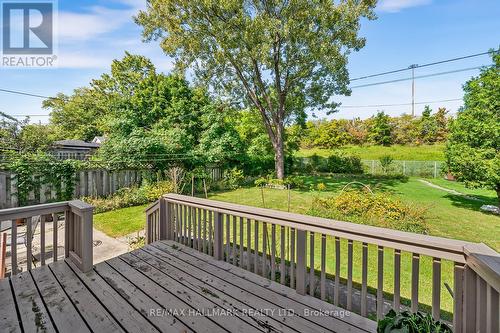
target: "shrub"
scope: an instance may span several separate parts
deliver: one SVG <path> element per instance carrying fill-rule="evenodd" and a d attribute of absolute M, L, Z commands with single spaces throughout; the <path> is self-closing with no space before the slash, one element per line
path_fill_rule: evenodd
<path fill-rule="evenodd" d="M 337 196 L 325 198 L 314 198 L 311 214 L 323 217 L 344 220 L 357 223 L 384 227 L 404 231 L 419 233 L 427 233 L 425 219 L 426 209 L 417 208 L 404 203 L 398 199 L 391 196 L 386 193 L 379 193 L 373 194 L 358 190 L 352 190 L 343 192 Z"/>
<path fill-rule="evenodd" d="M 393 163 L 394 159 L 389 155 L 384 155 L 379 158 L 379 161 L 380 163 L 384 174 L 387 174 L 389 170 Z"/>
<path fill-rule="evenodd" d="M 427 333 L 452 333 L 452 330 L 445 324 L 439 321 L 435 321 L 430 314 L 425 314 L 420 312 L 414 313 L 407 311 L 397 313 L 391 309 L 384 319 L 378 321 L 377 333 L 403 332 L 414 333 L 426 332 Z"/>
<path fill-rule="evenodd" d="M 356 174 L 363 174 L 363 168 L 362 163 L 360 158 L 356 156 L 336 155 L 330 155 L 327 159 L 327 171 L 333 173 Z"/>
<path fill-rule="evenodd" d="M 154 183 L 148 183 L 140 187 L 123 188 L 119 190 L 112 195 L 104 198 L 97 198 L 87 197 L 81 198 L 86 202 L 94 206 L 94 213 L 100 213 L 117 209 L 146 204 L 155 201 L 162 195 L 173 191 L 173 186 L 171 182 L 167 181 L 161 181 Z"/>
<path fill-rule="evenodd" d="M 234 189 L 238 188 L 244 180 L 245 178 L 244 174 L 242 170 L 235 167 L 235 168 L 230 169 L 224 173 L 224 177 L 223 181 L 229 188 Z"/>

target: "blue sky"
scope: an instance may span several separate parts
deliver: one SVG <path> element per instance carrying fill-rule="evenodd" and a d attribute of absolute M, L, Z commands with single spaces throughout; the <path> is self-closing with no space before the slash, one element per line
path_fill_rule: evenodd
<path fill-rule="evenodd" d="M 407 67 L 411 64 L 422 64 L 486 51 L 500 46 L 500 0 L 380 0 L 377 8 L 378 20 L 363 23 L 361 34 L 367 38 L 367 46 L 350 57 L 349 68 L 352 78 L 374 73 Z M 150 57 L 160 71 L 167 72 L 172 68 L 172 61 L 164 55 L 157 42 L 145 43 L 141 42 L 141 29 L 132 21 L 132 16 L 145 6 L 145 0 L 59 0 L 58 47 L 59 67 L 55 69 L 7 69 L 0 67 L 0 88 L 27 91 L 38 94 L 52 96 L 59 92 L 70 93 L 74 88 L 87 85 L 90 80 L 109 70 L 111 60 L 122 57 L 125 51 Z M 396 83 L 353 89 L 350 97 L 334 97 L 345 106 L 352 106 L 407 103 L 411 102 L 411 80 Z M 452 74 L 416 80 L 416 102 L 462 98 L 462 84 L 472 76 L 477 74 L 479 70 L 471 70 Z M 0 93 L 0 111 L 13 115 L 35 115 L 48 114 L 48 110 L 41 109 L 41 99 Z M 417 76 L 480 66 L 491 63 L 487 55 L 474 58 L 415 70 Z M 342 108 L 332 117 L 339 118 L 368 117 L 378 110 L 383 110 L 392 115 L 411 112 L 411 106 L 392 107 Z M 410 72 L 396 74 L 353 82 L 352 86 L 408 77 Z M 431 104 L 432 107 L 445 106 L 453 112 L 461 105 L 460 101 Z M 32 116 L 32 122 L 47 122 L 47 117 Z M 416 105 L 416 114 L 420 113 L 425 105 Z M 325 116 L 319 111 L 318 116 Z"/>

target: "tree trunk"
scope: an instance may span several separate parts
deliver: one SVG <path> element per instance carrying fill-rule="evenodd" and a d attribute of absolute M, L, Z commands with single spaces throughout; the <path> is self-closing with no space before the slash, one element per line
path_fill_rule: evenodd
<path fill-rule="evenodd" d="M 284 148 L 283 139 L 282 135 L 278 135 L 276 138 L 276 142 L 274 146 L 275 154 L 275 167 L 276 175 L 277 179 L 279 179 L 283 180 L 285 178 L 284 159 L 285 161 L 284 152 Z"/>

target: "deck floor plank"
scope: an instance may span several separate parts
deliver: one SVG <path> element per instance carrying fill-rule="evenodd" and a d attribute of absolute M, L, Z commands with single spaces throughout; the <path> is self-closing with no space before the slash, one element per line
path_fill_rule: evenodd
<path fill-rule="evenodd" d="M 106 262 L 103 262 L 96 265 L 94 269 L 98 274 L 137 310 L 145 316 L 156 328 L 162 332 L 176 331 L 183 330 L 187 331 L 189 328 L 179 322 L 173 316 L 161 314 L 162 315 L 151 315 L 152 310 L 162 309 L 162 305 L 156 302 L 148 295 L 129 281 L 122 275 L 116 271 Z M 149 291 L 153 293 L 157 291 Z"/>
<path fill-rule="evenodd" d="M 156 308 L 160 307 L 173 312 L 170 316 L 174 322 L 177 320 L 184 323 L 185 327 L 177 327 L 180 329 L 188 327 L 197 332 L 209 332 L 220 331 L 221 327 L 214 323 L 210 318 L 202 316 L 198 316 L 194 313 L 196 302 L 185 293 L 185 290 L 177 289 L 174 294 L 167 291 L 125 262 L 118 257 L 106 261 L 109 265 L 121 274 L 136 287 L 151 298 L 157 303 Z"/>
<path fill-rule="evenodd" d="M 30 272 L 23 272 L 12 277 L 11 279 L 14 293 L 19 310 L 20 319 L 22 322 L 24 332 L 30 333 L 45 332 L 43 331 L 51 332 L 55 331 L 52 321 L 32 278 Z"/>
<path fill-rule="evenodd" d="M 335 332 L 330 326 L 322 326 L 312 321 L 306 320 L 298 315 L 303 310 L 296 307 L 285 299 L 283 303 L 278 296 L 268 293 L 262 293 L 261 288 L 244 279 L 234 276 L 229 279 L 224 279 L 223 271 L 210 267 L 200 260 L 195 263 L 196 259 L 182 252 L 192 250 L 181 247 L 174 249 L 163 243 L 158 242 L 144 249 L 155 251 L 156 255 L 161 256 L 170 261 L 178 267 L 183 267 L 185 272 L 191 272 L 202 279 L 206 283 L 229 295 L 239 295 L 239 298 L 251 308 L 263 310 L 273 314 L 273 317 L 279 319 L 291 330 L 295 330 L 299 332 Z M 294 310 L 292 313 L 286 310 Z"/>
<path fill-rule="evenodd" d="M 65 290 L 72 302 L 79 311 L 81 316 L 86 320 L 92 331 L 97 332 L 125 332 L 107 310 L 92 294 L 69 267 L 65 261 L 57 261 L 57 262 L 49 264 L 49 267 L 59 282 Z"/>
<path fill-rule="evenodd" d="M 0 282 L 0 332 L 17 333 L 22 332 L 16 310 L 16 305 L 13 297 L 9 279 L 1 279 Z"/>
<path fill-rule="evenodd" d="M 261 297 L 270 300 L 276 301 L 287 308 L 294 309 L 297 314 L 303 313 L 305 308 L 326 312 L 331 315 L 325 315 L 313 316 L 306 318 L 322 325 L 328 328 L 334 327 L 338 332 L 371 332 L 376 331 L 376 323 L 353 313 L 351 313 L 344 317 L 333 316 L 333 314 L 346 314 L 345 310 L 315 298 L 297 294 L 294 290 L 255 274 L 248 274 L 247 271 L 233 265 L 220 261 L 213 260 L 213 258 L 202 253 L 180 247 L 175 243 L 168 241 L 161 241 L 153 244 L 153 246 L 166 252 L 168 256 L 179 256 L 196 267 L 202 268 L 212 272 L 216 272 L 217 277 L 234 283 L 242 286 L 244 285 Z M 182 248 L 182 252 L 177 250 Z"/>
<path fill-rule="evenodd" d="M 92 271 L 85 273 L 80 272 L 72 263 L 68 262 L 68 264 L 89 290 L 106 308 L 121 324 L 127 332 L 135 332 L 139 333 L 152 332 L 160 332 L 148 321 L 102 278 L 94 271 Z"/>
<path fill-rule="evenodd" d="M 90 332 L 88 327 L 71 302 L 48 267 L 49 266 L 42 266 L 31 271 L 32 276 L 47 309 L 58 331 L 63 332 L 79 333 Z"/>
<path fill-rule="evenodd" d="M 221 326 L 231 332 L 258 332 L 264 330 L 252 324 L 251 320 L 244 320 L 248 318 L 241 317 L 235 310 L 235 316 L 230 315 L 226 316 L 222 310 L 228 312 L 236 309 L 225 300 L 219 301 L 222 297 L 215 297 L 208 294 L 199 288 L 199 293 L 185 282 L 186 276 L 180 279 L 167 275 L 164 270 L 161 270 L 146 262 L 140 258 L 129 253 L 119 257 L 122 261 L 142 273 L 142 278 L 149 279 L 157 284 L 155 288 L 160 288 L 173 294 L 182 295 L 182 298 L 187 299 L 192 307 L 202 312 L 209 314 L 216 314 L 210 318 L 215 321 Z M 223 315 L 218 315 L 218 311 Z"/>

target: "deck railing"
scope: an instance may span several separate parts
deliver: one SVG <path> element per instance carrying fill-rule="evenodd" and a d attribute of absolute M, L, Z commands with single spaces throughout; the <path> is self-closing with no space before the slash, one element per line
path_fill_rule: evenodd
<path fill-rule="evenodd" d="M 18 247 L 24 245 L 19 243 L 19 231 L 18 221 L 25 225 L 25 231 L 22 238 L 26 247 L 26 269 L 31 270 L 33 266 L 33 248 L 32 244 L 34 237 L 35 227 L 39 224 L 40 245 L 40 257 L 37 261 L 43 266 L 48 260 L 46 252 L 47 248 L 46 243 L 46 224 L 48 220 L 52 219 L 53 226 L 52 231 L 52 261 L 57 261 L 59 256 L 58 249 L 58 245 L 63 241 L 58 239 L 58 227 L 59 215 L 64 215 L 64 256 L 76 264 L 81 271 L 86 272 L 92 269 L 93 263 L 93 206 L 79 200 L 68 201 L 13 208 L 0 210 L 0 221 L 10 221 L 10 250 L 11 274 L 15 275 L 19 272 L 18 261 Z"/>
<path fill-rule="evenodd" d="M 452 320 L 454 332 L 499 332 L 500 255 L 486 245 L 404 232 L 387 229 L 265 209 L 172 194 L 168 194 L 146 209 L 147 244 L 160 240 L 173 240 L 230 263 L 295 289 L 300 294 L 309 294 L 359 313 L 365 317 L 382 318 L 389 308 L 429 311 L 438 320 L 445 311 L 441 306 L 443 297 L 447 292 L 442 286 L 442 265 L 452 265 L 453 287 L 449 287 L 453 300 Z M 410 274 L 410 288 L 407 298 L 402 295 L 402 274 Z M 424 293 L 430 296 L 430 308 L 420 303 L 419 298 Z M 369 288 L 368 271 L 376 276 L 376 288 Z M 359 282 L 353 278 L 353 266 L 361 268 Z M 327 269 L 327 260 L 334 263 L 331 275 Z M 424 272 L 419 271 L 425 261 L 430 268 Z M 409 259 L 408 270 L 402 263 L 402 259 Z M 384 288 L 389 276 L 392 283 L 390 288 Z M 422 285 L 430 284 L 430 289 L 418 288 Z M 369 266 L 369 258 L 376 261 Z M 353 301 L 356 297 L 356 308 Z"/>

